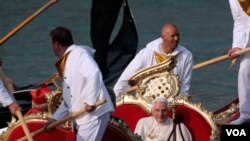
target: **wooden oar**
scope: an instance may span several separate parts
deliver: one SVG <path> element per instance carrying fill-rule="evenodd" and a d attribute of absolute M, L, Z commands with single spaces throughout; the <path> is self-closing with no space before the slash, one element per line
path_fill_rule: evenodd
<path fill-rule="evenodd" d="M 228 54 L 224 54 L 226 55 L 223 55 L 219 57 L 205 61 L 201 63 L 197 64 L 193 66 L 193 70 L 196 70 L 210 65 L 221 62 L 222 61 L 229 59 L 229 58 Z M 250 52 L 250 47 L 246 47 L 248 48 L 242 49 L 240 50 L 235 52 L 235 54 L 240 55 L 244 54 L 245 53 Z"/>
<path fill-rule="evenodd" d="M 60 120 L 54 122 L 49 125 L 48 125 L 47 129 L 52 129 L 61 124 L 67 121 L 68 121 L 72 120 L 85 113 L 87 112 L 85 111 L 87 110 L 83 109 L 82 110 L 75 112 L 71 114 Z M 44 132 L 45 132 L 44 129 L 45 128 L 41 128 L 31 133 L 32 138 L 33 137 L 38 135 Z M 101 100 L 96 102 L 95 106 L 97 107 L 107 102 L 105 101 L 107 100 L 103 99 Z M 27 139 L 27 137 L 25 136 L 21 138 L 16 141 L 23 141 Z"/>
<path fill-rule="evenodd" d="M 30 133 L 26 123 L 25 122 L 25 121 L 20 110 L 16 110 L 15 113 L 17 116 L 21 124 L 25 134 L 28 140 L 29 141 L 33 141 L 33 140 Z M 2 69 L 2 67 L 0 67 L 0 78 L 2 79 L 3 83 L 7 90 L 11 95 L 12 98 L 14 102 L 16 102 L 15 98 L 10 88 L 9 89 L 9 85 L 7 83 L 5 75 Z"/>
<path fill-rule="evenodd" d="M 7 34 L 0 40 L 0 45 L 1 45 L 6 41 L 13 35 L 26 25 L 30 22 L 40 14 L 53 4 L 57 2 L 59 0 L 49 0 L 49 2 L 39 9 L 34 13 L 22 22 Z"/>
<path fill-rule="evenodd" d="M 229 58 L 228 54 L 224 54 L 226 55 L 223 55 L 219 57 L 205 61 L 201 63 L 197 64 L 193 66 L 193 70 L 196 70 L 210 65 L 221 62 L 222 61 L 229 59 Z M 240 55 L 244 54 L 245 53 L 250 52 L 250 47 L 246 47 L 248 48 L 242 49 L 240 50 L 235 52 L 235 54 Z M 136 86 L 138 85 L 134 86 L 128 89 L 126 93 L 124 94 L 130 94 L 136 92 L 137 89 L 138 91 L 138 86 Z"/>

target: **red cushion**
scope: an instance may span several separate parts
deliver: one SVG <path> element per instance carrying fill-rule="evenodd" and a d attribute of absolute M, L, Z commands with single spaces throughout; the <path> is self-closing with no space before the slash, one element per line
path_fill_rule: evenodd
<path fill-rule="evenodd" d="M 36 141 L 71 141 L 75 140 L 75 134 L 69 129 L 56 128 L 56 129 L 51 132 L 43 133 L 32 138 Z M 21 126 L 22 125 L 19 125 L 11 130 L 8 135 L 6 141 L 16 141 L 16 140 L 21 138 L 26 135 L 24 133 L 24 132 Z M 44 122 L 42 121 L 33 121 L 31 122 L 27 122 L 27 123 L 29 130 L 31 133 L 43 127 L 44 126 Z"/>
<path fill-rule="evenodd" d="M 209 124 L 206 120 L 201 114 L 194 110 L 184 105 L 178 105 L 176 108 L 176 115 L 180 116 L 181 114 L 183 117 L 183 122 L 189 130 L 192 135 L 193 141 L 210 141 L 211 130 L 212 130 Z M 114 112 L 113 116 L 118 117 L 125 121 L 128 125 L 131 131 L 134 132 L 135 127 L 139 119 L 145 117 L 149 116 L 145 110 L 141 107 L 139 105 L 131 104 L 124 104 L 122 105 L 117 107 L 115 112 Z M 169 114 L 171 118 L 171 111 Z"/>
<path fill-rule="evenodd" d="M 176 115 L 181 116 L 183 117 L 183 121 L 182 121 L 186 126 L 191 134 L 193 139 L 193 141 L 210 141 L 210 137 L 212 129 L 209 124 L 206 120 L 201 114 L 194 110 L 190 108 L 185 106 L 186 105 L 178 105 L 176 108 Z"/>
<path fill-rule="evenodd" d="M 131 131 L 134 132 L 136 125 L 139 119 L 145 117 L 149 116 L 149 114 L 147 114 L 147 113 L 143 108 L 138 105 L 132 104 L 123 104 L 123 105 L 116 107 L 116 109 L 113 115 L 115 117 L 121 118 L 121 119 L 127 123 Z"/>

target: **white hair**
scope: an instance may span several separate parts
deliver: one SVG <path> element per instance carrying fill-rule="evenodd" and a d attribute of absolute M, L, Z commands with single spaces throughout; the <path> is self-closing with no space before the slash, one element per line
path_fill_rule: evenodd
<path fill-rule="evenodd" d="M 167 108 L 169 108 L 169 103 L 166 98 L 160 97 L 158 97 L 153 100 L 151 106 L 152 104 L 152 110 L 153 108 L 154 107 L 156 103 L 161 103 L 165 105 L 166 105 Z"/>

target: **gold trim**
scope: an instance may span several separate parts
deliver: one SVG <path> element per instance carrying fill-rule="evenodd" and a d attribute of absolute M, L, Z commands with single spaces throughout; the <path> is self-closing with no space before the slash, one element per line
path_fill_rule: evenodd
<path fill-rule="evenodd" d="M 51 114 L 53 114 L 56 110 L 60 104 L 63 98 L 62 97 L 62 93 L 61 89 L 57 89 L 51 92 L 46 94 L 45 97 L 47 101 L 48 107 L 48 112 Z"/>
<path fill-rule="evenodd" d="M 122 130 L 123 130 L 123 132 L 129 136 L 131 140 L 132 141 L 142 141 L 141 137 L 137 134 L 135 134 L 132 132 L 131 131 L 126 123 L 122 120 L 117 118 L 111 117 L 110 122 L 109 120 L 109 124 L 114 125 L 117 130 L 118 128 Z"/>
<path fill-rule="evenodd" d="M 151 103 L 156 97 L 164 97 L 170 101 L 172 101 L 175 96 L 179 95 L 179 87 L 180 85 L 178 76 L 171 72 L 174 67 L 175 67 L 176 61 L 176 56 L 170 56 L 164 61 L 156 65 L 139 71 L 130 78 L 129 81 L 130 85 L 136 85 L 137 87 L 136 91 L 136 95 L 134 95 L 134 99 L 140 98 L 142 102 L 143 100 L 147 102 L 147 103 Z"/>
<path fill-rule="evenodd" d="M 164 61 L 170 59 L 168 58 L 172 56 L 170 54 L 168 55 L 162 54 L 155 51 L 154 52 L 155 59 L 157 63 L 158 64 Z"/>
<path fill-rule="evenodd" d="M 188 96 L 176 96 L 170 103 L 171 106 L 174 107 L 179 105 L 183 105 L 199 113 L 207 122 L 210 125 L 211 129 L 210 141 L 214 141 L 218 140 L 219 136 L 219 130 L 215 121 L 213 113 L 207 110 L 203 107 L 201 103 L 196 103 L 198 104 L 192 103 L 190 102 Z M 151 103 L 149 103 L 143 99 L 139 98 L 141 97 L 136 97 L 136 93 L 135 95 L 124 95 L 123 100 L 118 102 L 116 106 L 120 106 L 124 104 L 134 104 L 139 106 L 143 109 L 146 110 L 144 111 L 150 115 L 151 111 Z"/>
<path fill-rule="evenodd" d="M 176 63 L 175 57 L 172 57 L 157 65 L 142 70 L 132 76 L 129 80 L 129 85 L 137 85 L 135 94 L 124 94 L 121 100 L 117 102 L 117 106 L 120 106 L 124 104 L 134 104 L 139 106 L 143 108 L 150 116 L 151 108 L 151 104 L 153 100 L 157 97 L 163 97 L 167 99 L 172 107 L 179 105 L 183 105 L 188 107 L 197 112 L 202 116 L 211 127 L 211 131 L 210 140 L 213 141 L 217 140 L 219 137 L 219 131 L 216 122 L 215 122 L 213 113 L 208 111 L 203 107 L 201 103 L 195 104 L 190 102 L 188 96 L 179 96 L 179 92 L 180 84 L 178 76 L 171 72 L 174 67 Z"/>
<path fill-rule="evenodd" d="M 179 96 L 175 99 L 174 103 L 171 104 L 174 105 L 184 105 L 194 110 L 200 114 L 208 123 L 210 125 L 211 129 L 210 141 L 217 141 L 219 138 L 219 130 L 216 123 L 214 119 L 214 117 L 213 113 L 205 109 L 201 103 L 196 103 L 196 104 L 189 101 L 187 97 L 185 96 Z"/>
<path fill-rule="evenodd" d="M 176 56 L 172 56 L 170 57 L 161 63 L 158 64 L 148 68 L 143 69 L 132 75 L 133 76 L 129 78 L 129 84 L 133 86 L 139 83 L 139 82 L 147 77 L 152 75 L 155 74 L 163 72 L 169 72 L 175 67 L 176 63 Z"/>
<path fill-rule="evenodd" d="M 214 114 L 214 118 L 215 120 L 219 120 L 227 118 L 235 114 L 239 111 L 239 103 L 232 103 L 228 108 L 221 112 L 216 114 Z"/>

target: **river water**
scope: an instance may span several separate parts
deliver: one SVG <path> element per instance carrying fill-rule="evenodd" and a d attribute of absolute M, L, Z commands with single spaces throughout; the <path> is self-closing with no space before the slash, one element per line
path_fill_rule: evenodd
<path fill-rule="evenodd" d="M 191 50 L 194 56 L 194 60 L 195 64 L 226 54 L 231 47 L 232 33 L 233 23 L 230 11 L 229 4 L 227 0 L 148 0 L 129 0 L 129 4 L 134 16 L 136 24 L 138 30 L 139 42 L 138 50 L 146 46 L 144 45 L 154 39 L 159 37 L 161 27 L 164 23 L 169 22 L 175 23 L 178 27 L 180 31 L 181 43 Z M 53 5 L 0 46 L 0 55 L 4 61 L 4 69 L 6 74 L 13 79 L 18 86 L 25 86 L 31 84 L 38 84 L 46 79 L 55 72 L 54 63 L 57 59 L 52 52 L 50 47 L 48 34 L 50 30 L 58 26 L 65 26 L 71 29 L 75 40 L 75 44 L 83 44 L 91 46 L 89 31 L 91 0 L 63 0 Z M 206 109 L 211 110 L 215 110 L 232 100 L 237 96 L 237 78 L 238 64 L 229 70 L 230 61 L 225 61 L 193 72 L 193 78 L 190 92 L 191 100 L 195 102 L 201 102 Z M 49 1 L 44 0 L 0 0 L 0 39 L 25 19 Z M 121 18 L 119 18 L 118 23 L 113 34 L 113 38 L 120 25 Z M 120 17 L 123 16 L 121 11 Z"/>

